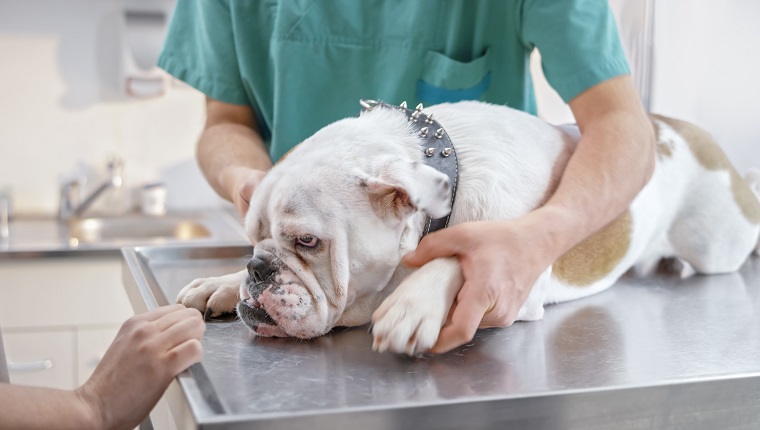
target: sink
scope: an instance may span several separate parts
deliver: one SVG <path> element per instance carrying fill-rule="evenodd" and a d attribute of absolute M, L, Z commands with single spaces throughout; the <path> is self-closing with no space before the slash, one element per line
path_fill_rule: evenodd
<path fill-rule="evenodd" d="M 148 239 L 152 240 L 157 239 L 190 240 L 210 237 L 211 233 L 207 228 L 196 220 L 182 217 L 156 217 L 134 216 L 132 217 L 109 217 L 74 219 L 68 222 L 68 235 L 71 240 L 75 240 L 81 243 L 96 243 L 106 241 L 118 241 Z"/>
<path fill-rule="evenodd" d="M 94 255 L 118 255 L 123 246 L 192 245 L 245 245 L 249 243 L 241 224 L 229 211 L 217 209 L 190 211 L 174 211 L 161 216 L 151 216 L 135 213 L 112 216 L 92 216 L 61 221 L 54 218 L 41 216 L 16 216 L 9 224 L 9 240 L 0 240 L 0 259 L 20 257 Z"/>

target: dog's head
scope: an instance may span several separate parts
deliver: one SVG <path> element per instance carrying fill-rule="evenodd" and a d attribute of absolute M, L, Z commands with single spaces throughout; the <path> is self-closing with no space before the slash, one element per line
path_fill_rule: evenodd
<path fill-rule="evenodd" d="M 417 212 L 437 218 L 444 216 L 451 210 L 448 176 L 422 163 L 419 142 L 403 114 L 389 110 L 376 110 L 355 118 L 341 120 L 324 128 L 302 143 L 267 174 L 254 193 L 246 220 L 246 229 L 255 246 L 253 256 L 248 264 L 249 278 L 242 284 L 238 315 L 257 335 L 308 338 L 323 335 L 337 325 L 352 326 L 367 323 L 373 310 L 367 304 L 380 295 L 398 266 L 403 253 L 415 247 L 418 239 L 407 234 Z"/>

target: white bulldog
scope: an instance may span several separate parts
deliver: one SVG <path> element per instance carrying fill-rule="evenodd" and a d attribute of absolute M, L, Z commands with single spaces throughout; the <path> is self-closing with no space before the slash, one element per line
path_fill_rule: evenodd
<path fill-rule="evenodd" d="M 427 216 L 435 218 L 451 213 L 450 225 L 477 220 L 513 219 L 538 208 L 553 192 L 579 137 L 576 129 L 552 126 L 528 114 L 505 107 L 476 102 L 430 106 L 421 116 L 433 114 L 453 141 L 459 163 L 458 191 L 451 209 L 448 176 L 425 164 L 422 145 L 405 112 L 381 107 L 327 126 L 301 144 L 269 172 L 254 193 L 244 225 L 256 248 L 246 270 L 221 277 L 195 280 L 180 292 L 178 302 L 216 315 L 236 309 L 243 322 L 259 336 L 291 336 L 305 339 L 323 335 L 336 326 L 355 326 L 373 322 L 374 349 L 411 354 L 423 353 L 433 347 L 463 280 L 456 258 L 436 259 L 415 271 L 400 265 L 401 257 L 418 245 Z M 584 297 L 606 289 L 631 267 L 650 267 L 664 257 L 679 257 L 702 275 L 736 271 L 757 246 L 760 231 L 759 174 L 752 171 L 744 181 L 708 134 L 691 124 L 659 116 L 651 116 L 658 138 L 656 167 L 652 177 L 623 215 L 560 258 L 537 280 L 517 319 L 540 320 L 545 305 Z"/>

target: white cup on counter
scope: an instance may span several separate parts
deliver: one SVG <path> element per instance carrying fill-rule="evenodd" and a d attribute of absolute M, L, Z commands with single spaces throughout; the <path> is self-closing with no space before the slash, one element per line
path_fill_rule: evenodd
<path fill-rule="evenodd" d="M 160 216 L 166 214 L 166 204 L 167 190 L 165 184 L 160 182 L 145 184 L 140 191 L 140 207 L 143 214 L 153 216 Z"/>

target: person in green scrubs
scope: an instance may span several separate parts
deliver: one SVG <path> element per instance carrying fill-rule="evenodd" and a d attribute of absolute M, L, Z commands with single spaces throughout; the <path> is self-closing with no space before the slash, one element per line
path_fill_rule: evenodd
<path fill-rule="evenodd" d="M 406 264 L 421 265 L 435 257 L 458 256 L 466 282 L 432 352 L 443 352 L 470 341 L 478 327 L 510 326 L 539 274 L 564 253 L 622 213 L 652 174 L 654 163 L 654 133 L 636 92 L 607 0 L 420 0 L 416 1 L 294 0 L 178 0 L 158 66 L 206 94 L 207 120 L 197 148 L 197 158 L 204 175 L 219 195 L 233 202 L 242 214 L 247 210 L 249 197 L 267 170 L 291 148 L 330 122 L 357 114 L 359 98 L 377 99 L 396 104 L 406 100 L 409 106 L 475 99 L 537 113 L 529 69 L 529 56 L 534 47 L 540 50 L 547 80 L 571 108 L 583 136 L 555 193 L 545 205 L 521 218 L 509 221 L 465 223 L 425 236 L 416 251 L 405 258 Z"/>
<path fill-rule="evenodd" d="M 205 324 L 197 311 L 180 305 L 169 305 L 130 318 L 123 325 L 90 378 L 85 384 L 75 390 L 64 390 L 49 388 L 14 385 L 9 383 L 1 335 L 0 340 L 0 429 L 75 429 L 79 430 L 132 429 L 139 425 L 152 409 L 175 376 L 201 359 L 203 351 L 200 341 L 205 330 Z"/>

